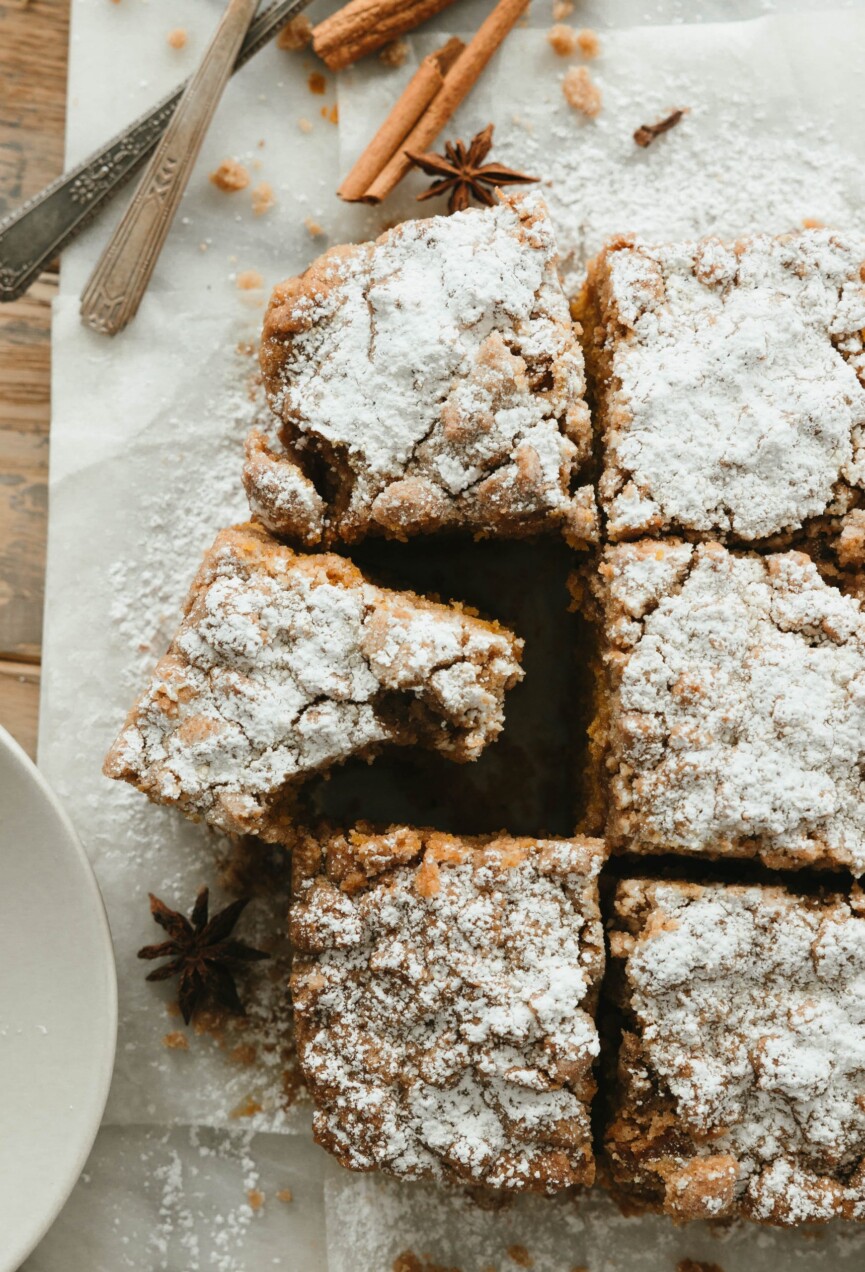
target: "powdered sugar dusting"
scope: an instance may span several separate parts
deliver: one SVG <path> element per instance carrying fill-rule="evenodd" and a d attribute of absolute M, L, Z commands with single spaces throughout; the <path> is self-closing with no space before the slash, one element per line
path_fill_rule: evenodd
<path fill-rule="evenodd" d="M 455 525 L 486 534 L 513 534 L 557 526 L 580 542 L 594 529 L 585 522 L 584 499 L 575 503 L 569 488 L 591 446 L 582 357 L 556 271 L 556 244 L 544 204 L 536 194 L 504 199 L 498 207 L 403 223 L 373 243 L 329 251 L 302 276 L 277 287 L 265 322 L 262 357 L 272 405 L 282 420 L 284 451 L 253 438 L 245 478 L 253 507 L 271 529 L 303 538 L 352 541 L 373 530 L 398 536 Z M 327 511 L 313 505 L 313 491 L 304 470 L 310 454 L 320 454 L 329 466 L 334 493 Z"/>
<path fill-rule="evenodd" d="M 594 1179 L 588 1109 L 594 1086 L 591 1065 L 599 1050 L 593 1015 L 603 958 L 595 879 L 605 856 L 599 841 L 459 840 L 448 836 L 397 830 L 383 837 L 354 835 L 324 845 L 310 844 L 298 861 L 299 893 L 292 914 L 292 935 L 298 951 L 292 980 L 302 1066 L 316 1103 L 316 1138 L 353 1169 L 377 1168 L 402 1177 L 459 1180 L 497 1188 L 551 1192 Z"/>
<path fill-rule="evenodd" d="M 621 908 L 643 904 L 647 908 L 626 962 L 631 1008 L 638 1022 L 642 1057 L 652 1077 L 670 1096 L 684 1133 L 694 1138 L 693 1152 L 704 1160 L 729 1154 L 734 1161 L 732 1205 L 718 1206 L 726 1214 L 733 1208 L 760 1219 L 796 1223 L 839 1216 L 865 1218 L 865 1181 L 859 1164 L 865 1154 L 865 1117 L 860 1080 L 865 1063 L 865 920 L 846 898 L 808 902 L 777 888 L 622 884 Z M 717 1194 L 720 1201 L 726 1186 L 718 1176 Z"/>
<path fill-rule="evenodd" d="M 858 602 L 824 583 L 810 559 L 798 553 L 736 557 L 715 543 L 698 547 L 645 543 L 607 549 L 603 573 L 614 578 L 619 599 L 634 587 L 631 619 L 624 619 L 602 583 L 595 586 L 610 606 L 607 636 L 619 645 L 607 653 L 613 708 L 608 762 L 613 773 L 608 831 L 616 845 L 648 851 L 672 850 L 709 855 L 758 854 L 773 865 L 845 864 L 858 874 L 865 872 L 865 826 L 860 771 L 865 733 L 865 621 Z M 650 612 L 641 611 L 638 598 L 652 596 L 650 578 L 659 576 L 656 554 L 665 559 L 672 584 Z"/>
<path fill-rule="evenodd" d="M 158 802 L 176 804 L 194 818 L 233 833 L 255 833 L 279 841 L 286 833 L 275 805 L 293 782 L 355 754 L 369 754 L 383 742 L 424 742 L 458 759 L 473 758 L 502 729 L 504 692 L 520 678 L 520 644 L 510 632 L 451 608 L 374 587 L 348 562 L 336 556 L 298 556 L 253 527 L 223 531 L 206 557 L 187 601 L 184 620 L 106 761 L 106 773 L 132 782 Z M 409 699 L 396 716 L 385 695 L 396 693 Z"/>
<path fill-rule="evenodd" d="M 653 248 L 640 240 L 608 250 L 590 270 L 590 287 L 601 310 L 609 379 L 604 393 L 602 426 L 606 451 L 600 491 L 611 539 L 675 528 L 755 539 L 799 527 L 810 517 L 849 506 L 851 489 L 865 485 L 865 361 L 862 334 L 865 323 L 865 240 L 814 230 L 775 238 L 760 234 L 727 246 L 715 239 Z"/>

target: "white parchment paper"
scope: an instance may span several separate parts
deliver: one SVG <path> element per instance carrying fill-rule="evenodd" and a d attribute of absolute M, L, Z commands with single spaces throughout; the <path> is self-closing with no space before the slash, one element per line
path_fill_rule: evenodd
<path fill-rule="evenodd" d="M 188 1053 L 164 1048 L 167 994 L 145 984 L 135 950 L 155 937 L 145 893 L 188 904 L 200 883 L 213 881 L 224 844 L 100 774 L 101 759 L 146 671 L 164 647 L 195 566 L 217 528 L 246 514 L 239 473 L 243 437 L 254 409 L 246 391 L 253 343 L 268 288 L 333 242 L 369 236 L 397 217 L 417 214 L 415 177 L 383 209 L 347 208 L 333 194 L 339 178 L 376 128 L 419 57 L 455 24 L 472 30 L 488 4 L 467 0 L 414 40 L 408 64 L 387 72 L 374 59 L 342 75 L 338 86 L 339 126 L 330 121 L 338 90 L 331 76 L 324 96 L 309 93 L 310 57 L 269 49 L 231 83 L 212 127 L 172 234 L 135 324 L 111 342 L 82 329 L 76 299 L 120 208 L 103 217 L 65 256 L 54 330 L 51 510 L 39 763 L 64 801 L 93 860 L 108 906 L 117 953 L 121 1020 L 115 1081 L 93 1161 L 54 1232 L 27 1264 L 40 1272 L 167 1268 L 260 1269 L 272 1264 L 317 1272 L 386 1272 L 407 1248 L 463 1270 L 516 1266 L 507 1248 L 526 1246 L 539 1272 L 659 1270 L 687 1256 L 719 1262 L 727 1272 L 785 1266 L 861 1268 L 865 1247 L 855 1234 L 831 1231 L 816 1239 L 738 1229 L 720 1239 L 700 1229 L 675 1230 L 664 1220 L 621 1220 L 602 1198 L 580 1206 L 526 1202 L 507 1212 L 479 1212 L 455 1196 L 342 1173 L 310 1143 L 305 1109 L 286 1113 L 273 1101 L 239 1124 L 232 1114 L 254 1091 L 256 1078 L 209 1039 L 192 1037 Z M 545 44 L 549 5 L 537 0 L 527 29 L 515 31 L 447 133 L 466 137 L 492 119 L 502 161 L 542 176 L 572 279 L 607 234 L 638 231 L 654 236 L 790 228 L 806 218 L 864 228 L 865 137 L 858 121 L 865 90 L 865 14 L 861 3 L 835 7 L 798 3 L 644 3 L 616 0 L 580 4 L 571 21 L 600 29 L 603 53 L 590 67 L 605 96 L 602 115 L 585 122 L 565 105 L 558 84 L 566 66 Z M 68 158 L 75 161 L 193 67 L 221 7 L 216 1 L 73 0 Z M 227 155 L 273 187 L 277 205 L 256 218 L 249 190 L 226 196 L 206 176 Z M 632 144 L 631 132 L 675 106 L 690 107 L 684 123 L 643 153 Z M 180 54 L 166 46 L 167 31 L 182 24 L 190 37 Z M 274 1200 L 290 1174 L 296 1203 Z M 246 1196 L 258 1190 L 267 1200 L 255 1210 Z"/>

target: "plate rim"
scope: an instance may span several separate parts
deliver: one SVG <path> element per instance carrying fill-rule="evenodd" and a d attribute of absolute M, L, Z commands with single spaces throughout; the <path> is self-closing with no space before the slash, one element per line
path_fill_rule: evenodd
<path fill-rule="evenodd" d="M 73 853 L 82 869 L 82 877 L 93 904 L 94 932 L 105 955 L 108 997 L 106 1005 L 107 1045 L 102 1053 L 95 1088 L 91 1126 L 81 1141 L 67 1175 L 51 1205 L 31 1224 L 26 1224 L 7 1250 L 0 1249 L 0 1272 L 15 1272 L 32 1253 L 51 1228 L 68 1200 L 83 1171 L 101 1125 L 113 1075 L 116 1054 L 118 1023 L 118 984 L 113 942 L 105 904 L 95 873 L 78 834 L 60 800 L 36 764 L 4 726 L 0 724 L 0 752 L 5 752 L 50 808 L 66 833 L 66 845 L 61 851 Z"/>

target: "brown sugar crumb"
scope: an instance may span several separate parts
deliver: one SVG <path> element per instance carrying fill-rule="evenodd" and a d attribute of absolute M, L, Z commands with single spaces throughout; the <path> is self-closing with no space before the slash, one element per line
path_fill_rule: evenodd
<path fill-rule="evenodd" d="M 312 24 L 306 15 L 302 14 L 289 21 L 279 33 L 276 39 L 276 47 L 285 51 L 300 51 L 308 45 L 312 37 Z"/>
<path fill-rule="evenodd" d="M 301 132 L 308 134 L 313 131 L 313 124 L 307 117 L 300 117 L 298 120 L 298 127 Z"/>
<path fill-rule="evenodd" d="M 294 1199 L 292 1190 L 289 1188 L 284 1188 L 277 1191 L 276 1198 L 281 1202 L 287 1204 L 292 1203 Z"/>
<path fill-rule="evenodd" d="M 402 66 L 408 57 L 409 45 L 405 40 L 397 39 L 384 46 L 379 53 L 379 59 L 384 66 L 394 69 Z"/>
<path fill-rule="evenodd" d="M 326 92 L 327 86 L 327 81 L 325 76 L 320 72 L 311 72 L 308 78 L 308 88 L 311 93 L 317 95 L 322 95 Z"/>
<path fill-rule="evenodd" d="M 236 285 L 239 290 L 252 290 L 262 287 L 264 282 L 263 276 L 256 270 L 246 270 L 238 273 L 236 277 Z"/>
<path fill-rule="evenodd" d="M 392 1265 L 392 1272 L 462 1272 L 458 1267 L 446 1266 L 431 1262 L 428 1258 L 418 1256 L 410 1249 L 397 1256 Z"/>
<path fill-rule="evenodd" d="M 232 1110 L 229 1115 L 233 1119 L 241 1119 L 251 1117 L 263 1111 L 263 1106 L 256 1100 L 250 1096 L 243 1101 Z"/>
<path fill-rule="evenodd" d="M 317 238 L 325 236 L 325 231 L 323 227 L 312 218 L 306 218 L 304 224 L 307 231 L 312 238 Z"/>
<path fill-rule="evenodd" d="M 577 47 L 577 35 L 573 28 L 565 24 L 558 23 L 548 31 L 547 40 L 553 50 L 558 56 L 565 57 L 572 55 Z"/>
<path fill-rule="evenodd" d="M 246 168 L 240 163 L 233 159 L 225 159 L 220 164 L 210 175 L 209 180 L 220 190 L 227 193 L 234 193 L 244 189 L 249 185 L 250 177 Z"/>
<path fill-rule="evenodd" d="M 186 1035 L 181 1031 L 172 1031 L 165 1035 L 162 1041 L 164 1046 L 169 1049 L 178 1050 L 189 1050 L 189 1044 Z"/>
<path fill-rule="evenodd" d="M 187 31 L 183 28 L 175 28 L 168 33 L 167 37 L 167 42 L 170 47 L 177 50 L 184 48 L 187 42 Z"/>
<path fill-rule="evenodd" d="M 575 6 L 572 0 L 554 0 L 552 11 L 552 15 L 555 22 L 562 21 L 573 13 Z"/>
<path fill-rule="evenodd" d="M 338 106 L 339 105 L 335 104 L 331 107 L 322 106 L 320 113 L 322 117 L 332 124 L 336 125 L 339 121 Z"/>
<path fill-rule="evenodd" d="M 592 79 L 588 71 L 584 66 L 569 68 L 562 81 L 562 89 L 565 99 L 572 108 L 591 118 L 599 114 L 602 104 L 602 96 L 600 90 Z"/>
<path fill-rule="evenodd" d="M 252 207 L 254 215 L 258 216 L 263 215 L 270 211 L 276 205 L 276 199 L 272 186 L 266 181 L 262 181 L 252 190 Z"/>
<path fill-rule="evenodd" d="M 812 217 L 807 217 L 802 220 L 803 229 L 821 229 L 825 228 L 825 222 L 818 218 Z"/>
<path fill-rule="evenodd" d="M 439 869 L 434 859 L 427 853 L 415 876 L 414 887 L 418 894 L 424 897 L 430 897 L 436 895 L 440 890 L 441 882 Z"/>
<path fill-rule="evenodd" d="M 598 56 L 600 52 L 600 42 L 596 32 L 588 28 L 583 28 L 577 33 L 576 40 L 577 45 L 581 53 L 588 58 L 594 58 Z"/>
<path fill-rule="evenodd" d="M 508 1247 L 506 1252 L 509 1258 L 519 1267 L 530 1269 L 534 1267 L 534 1260 L 525 1246 L 519 1244 L 515 1244 Z"/>
<path fill-rule="evenodd" d="M 259 1189 L 250 1189 L 247 1193 L 247 1199 L 252 1210 L 256 1212 L 261 1210 L 264 1204 L 265 1196 Z"/>

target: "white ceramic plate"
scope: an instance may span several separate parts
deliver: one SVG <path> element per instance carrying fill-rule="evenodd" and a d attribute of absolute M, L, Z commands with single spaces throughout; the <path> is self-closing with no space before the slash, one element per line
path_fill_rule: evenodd
<path fill-rule="evenodd" d="M 0 727 L 0 1272 L 13 1272 L 45 1233 L 69 1194 L 85 1162 L 102 1116 L 113 1065 L 117 1016 L 116 978 L 109 930 L 97 884 L 77 836 L 47 784 L 19 746 Z"/>

